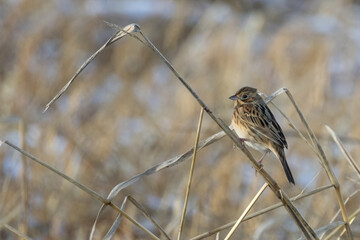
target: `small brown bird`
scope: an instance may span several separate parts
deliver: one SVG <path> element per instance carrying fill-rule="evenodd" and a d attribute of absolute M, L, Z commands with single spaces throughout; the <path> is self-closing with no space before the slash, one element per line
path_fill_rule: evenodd
<path fill-rule="evenodd" d="M 272 151 L 281 162 L 288 180 L 291 183 L 295 184 L 295 182 L 285 157 L 284 147 L 288 148 L 286 140 L 281 128 L 277 122 L 274 116 L 262 98 L 257 92 L 257 89 L 250 87 L 243 87 L 234 94 L 230 99 L 235 101 L 234 106 L 234 111 L 232 119 L 232 125 L 237 135 L 239 136 L 240 140 L 245 142 L 250 147 L 263 153 L 263 155 L 259 161 L 260 164 L 267 153 Z"/>

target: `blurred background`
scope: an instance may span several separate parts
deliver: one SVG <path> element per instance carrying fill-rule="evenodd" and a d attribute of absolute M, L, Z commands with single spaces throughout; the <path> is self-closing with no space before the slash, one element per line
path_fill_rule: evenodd
<path fill-rule="evenodd" d="M 342 139 L 355 160 L 360 157 L 360 6 L 358 1 L 308 1 L 284 0 L 210 1 L 130 0 L 126 1 L 16 0 L 1 0 L 0 6 L 0 139 L 10 141 L 92 189 L 105 197 L 115 185 L 159 163 L 191 149 L 194 142 L 200 108 L 198 104 L 153 51 L 132 38 L 124 38 L 105 50 L 85 69 L 66 93 L 47 112 L 42 113 L 45 106 L 68 81 L 83 62 L 115 33 L 104 21 L 124 26 L 135 22 L 218 117 L 230 124 L 234 104 L 227 98 L 245 85 L 252 86 L 269 95 L 281 87 L 289 88 L 302 112 L 317 135 L 340 183 L 344 200 L 359 189 L 358 178 L 323 126 L 327 123 Z M 87 239 L 101 203 L 79 189 L 43 167 L 21 156 L 18 152 L 6 145 L 0 147 L 0 219 L 33 239 Z M 198 153 L 183 236 L 187 239 L 237 219 L 264 182 L 261 176 L 256 174 L 244 154 L 226 137 Z M 186 162 L 145 178 L 121 192 L 114 201 L 119 206 L 126 195 L 131 195 L 140 202 L 172 237 L 177 236 L 190 164 Z M 308 191 L 330 183 L 315 154 L 305 142 L 299 138 L 279 112 L 272 108 L 287 137 L 289 149 L 285 152 L 297 186 L 289 185 L 278 160 L 271 154 L 264 161 L 264 166 L 290 197 L 299 194 L 304 188 Z M 301 234 L 285 210 L 281 208 L 243 223 L 237 231 L 234 239 L 297 239 Z M 329 190 L 296 202 L 296 206 L 314 229 L 327 225 L 339 208 L 334 190 Z M 114 239 L 148 239 L 146 235 L 127 220 L 123 219 Z M 273 100 L 301 131 L 305 130 L 285 93 Z M 116 217 L 114 210 L 108 208 L 100 217 L 95 234 L 97 239 L 102 238 Z M 253 212 L 278 202 L 271 190 L 266 190 L 254 207 Z M 205 114 L 201 135 L 202 139 L 220 131 L 219 127 Z M 159 234 L 135 207 L 129 204 L 124 210 L 157 234 Z M 359 194 L 355 194 L 346 205 L 350 215 L 359 207 Z M 16 235 L 0 225 L 0 239 L 18 239 Z M 352 224 L 354 236 L 360 239 L 360 223 L 358 217 Z M 222 231 L 219 238 L 223 239 L 228 231 Z M 256 158 L 262 155 L 251 150 Z"/>

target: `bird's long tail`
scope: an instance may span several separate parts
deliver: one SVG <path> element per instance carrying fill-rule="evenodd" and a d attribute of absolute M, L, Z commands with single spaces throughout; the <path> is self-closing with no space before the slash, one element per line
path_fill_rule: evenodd
<path fill-rule="evenodd" d="M 283 149 L 279 147 L 277 153 L 278 151 L 278 157 L 281 162 L 282 165 L 286 175 L 289 182 L 295 185 L 295 182 L 290 169 L 286 159 L 284 150 Z"/>

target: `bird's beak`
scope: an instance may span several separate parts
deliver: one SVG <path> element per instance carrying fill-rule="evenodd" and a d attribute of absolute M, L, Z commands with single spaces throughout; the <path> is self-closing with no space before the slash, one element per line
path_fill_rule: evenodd
<path fill-rule="evenodd" d="M 233 100 L 236 101 L 234 100 L 239 100 L 239 97 L 236 95 L 232 95 L 234 96 L 230 96 L 229 99 Z"/>

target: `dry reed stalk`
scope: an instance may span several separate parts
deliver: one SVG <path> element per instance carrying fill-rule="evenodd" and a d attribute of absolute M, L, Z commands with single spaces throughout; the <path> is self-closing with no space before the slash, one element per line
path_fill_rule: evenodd
<path fill-rule="evenodd" d="M 160 239 L 156 236 L 150 231 L 134 219 L 129 216 L 129 215 L 116 205 L 111 202 L 108 205 L 119 212 L 119 214 L 123 215 L 124 216 L 129 220 L 135 225 L 145 232 L 150 238 L 155 240 L 159 240 Z"/>
<path fill-rule="evenodd" d="M 170 240 L 171 238 L 166 232 L 151 216 L 145 208 L 132 197 L 130 196 L 128 196 L 129 201 L 141 211 L 145 217 L 149 219 L 152 223 L 159 231 L 161 233 L 165 236 L 165 238 Z"/>
<path fill-rule="evenodd" d="M 276 107 L 279 112 L 289 121 L 290 125 L 299 135 L 311 148 L 318 156 L 321 161 L 321 163 L 325 170 L 327 174 L 335 189 L 337 197 L 340 207 L 340 211 L 342 214 L 343 219 L 345 223 L 344 225 L 346 230 L 348 240 L 353 238 L 350 226 L 348 223 L 345 205 L 340 192 L 340 186 L 335 175 L 334 174 L 329 163 L 328 163 L 324 153 L 314 133 L 307 123 L 305 119 L 300 111 L 297 106 L 291 94 L 287 89 L 284 88 L 279 90 L 272 95 L 277 95 L 283 93 L 281 92 L 286 92 L 289 98 L 293 104 L 301 120 L 306 127 L 308 132 L 308 134 L 312 141 L 314 145 L 316 145 L 317 149 L 314 149 L 313 145 L 309 143 L 303 135 L 278 107 L 272 103 L 273 106 Z M 334 131 L 327 125 L 325 125 L 326 129 L 327 129 L 334 140 L 336 144 L 337 144 L 347 160 L 349 164 L 354 170 L 360 178 L 360 172 L 359 168 L 354 160 L 345 148 L 340 139 L 336 135 Z"/>
<path fill-rule="evenodd" d="M 262 187 L 254 197 L 252 200 L 246 208 L 242 214 L 236 222 L 230 231 L 227 235 L 224 240 L 229 240 L 230 238 L 238 227 L 248 213 L 264 191 L 268 185 L 268 183 L 265 183 Z"/>
<path fill-rule="evenodd" d="M 6 141 L 2 142 L 6 144 L 9 146 L 27 157 L 39 164 L 50 170 L 63 178 L 79 188 L 87 193 L 96 199 L 106 204 L 109 204 L 109 202 L 96 192 L 91 189 L 68 176 L 51 166 L 34 156 L 15 145 L 8 141 Z"/>
<path fill-rule="evenodd" d="M 360 190 L 356 190 L 356 191 L 349 196 L 348 196 L 344 202 L 345 206 L 351 198 L 353 198 L 356 194 L 360 192 Z M 341 210 L 339 209 L 333 217 L 330 222 L 331 223 L 335 221 L 339 214 L 340 214 Z M 340 226 L 331 233 L 331 235 L 336 233 L 339 229 L 343 227 L 344 223 L 342 226 Z M 324 237 L 325 233 L 321 236 L 321 240 Z M 350 221 L 351 222 L 355 219 L 351 219 L 351 216 L 349 222 Z M 356 213 L 360 208 L 355 211 Z M 355 216 L 353 215 L 355 214 L 351 215 L 352 216 Z"/>
<path fill-rule="evenodd" d="M 220 234 L 218 232 L 216 235 L 216 240 L 220 240 Z"/>
<path fill-rule="evenodd" d="M 21 155 L 22 166 L 21 171 L 22 169 L 21 176 L 21 182 L 20 186 L 21 190 L 21 202 L 23 210 L 19 227 L 20 232 L 22 232 L 25 236 L 27 233 L 27 229 L 28 223 L 27 225 L 28 211 L 28 178 L 27 174 L 28 170 L 28 163 L 26 160 L 24 155 Z M 26 140 L 25 142 L 26 127 L 24 122 L 21 118 L 18 123 L 18 129 L 20 140 L 20 146 L 22 149 L 26 149 Z"/>
<path fill-rule="evenodd" d="M 23 232 L 12 227 L 8 224 L 9 222 L 20 215 L 21 217 L 21 211 L 23 210 L 21 205 L 18 205 L 12 209 L 12 211 L 5 216 L 0 219 L 0 230 L 3 228 L 5 228 L 17 235 L 19 238 L 24 239 L 31 239 L 24 233 Z"/>
<path fill-rule="evenodd" d="M 194 150 L 194 148 L 189 149 L 189 150 L 182 154 L 157 164 L 141 173 L 132 177 L 131 178 L 116 185 L 111 191 L 108 197 L 108 200 L 112 200 L 120 191 L 128 187 L 144 177 L 147 176 L 151 175 L 158 172 L 162 170 L 176 165 L 184 161 L 189 159 L 193 156 Z M 211 144 L 216 142 L 221 139 L 225 136 L 225 132 L 221 131 L 203 140 L 198 143 L 197 151 L 198 151 L 207 146 Z"/>
<path fill-rule="evenodd" d="M 7 229 L 12 232 L 20 238 L 20 239 L 31 240 L 31 238 L 27 236 L 18 230 L 7 224 L 3 224 L 3 226 Z M 1 226 L 1 222 L 0 224 Z"/>
<path fill-rule="evenodd" d="M 194 145 L 193 149 L 193 155 L 191 163 L 190 171 L 188 179 L 188 183 L 187 185 L 184 203 L 181 219 L 179 228 L 178 235 L 177 239 L 180 240 L 181 238 L 182 231 L 187 208 L 188 200 L 190 192 L 192 179 L 194 170 L 197 153 L 197 151 L 200 135 L 202 123 L 203 118 L 204 108 L 201 108 L 200 113 L 197 131 Z"/>
<path fill-rule="evenodd" d="M 208 237 L 221 231 L 229 228 L 233 226 L 236 222 L 237 221 L 233 221 L 231 222 L 226 224 L 222 226 L 216 228 L 212 230 L 201 234 L 190 239 L 191 240 L 197 240 L 202 239 L 206 237 Z M 249 215 L 242 220 L 246 221 L 274 210 L 283 206 L 283 204 L 282 203 L 278 203 L 271 206 L 265 208 Z M 301 194 L 297 196 L 291 198 L 292 201 L 296 201 L 307 197 L 323 191 L 333 187 L 333 185 L 328 185 L 316 189 L 306 193 Z"/>
<path fill-rule="evenodd" d="M 330 223 L 322 227 L 315 229 L 315 232 L 319 235 L 321 234 L 325 234 L 326 232 L 331 230 L 340 226 L 343 226 L 344 224 L 345 223 L 341 221 L 337 221 L 337 222 Z M 304 238 L 302 237 L 297 240 L 304 240 Z M 320 239 L 322 239 L 321 237 Z"/>
<path fill-rule="evenodd" d="M 158 172 L 162 170 L 176 165 L 192 157 L 194 152 L 194 148 L 192 148 L 185 153 L 160 163 L 148 169 L 142 173 L 134 176 L 131 178 L 116 185 L 110 192 L 107 198 L 108 201 L 112 201 L 117 195 L 120 191 L 128 187 L 144 177 Z M 219 140 L 225 136 L 225 132 L 219 132 L 215 134 L 198 143 L 197 151 Z M 100 208 L 98 212 L 92 227 L 90 240 L 96 227 L 97 221 L 101 213 L 107 204 L 103 204 Z M 119 214 L 116 221 L 113 224 L 111 228 L 115 228 L 119 227 L 121 214 Z"/>
<path fill-rule="evenodd" d="M 111 239 L 114 235 L 118 226 L 120 223 L 122 215 L 120 214 L 118 214 L 118 215 L 110 228 L 106 234 L 103 239 L 106 240 L 107 240 Z M 129 197 L 130 196 L 126 196 L 123 201 L 121 205 L 121 210 L 125 211 L 124 210 L 125 206 Z M 92 238 L 93 233 L 95 230 L 95 228 L 93 227 L 91 232 L 90 239 Z M 97 221 L 98 217 L 97 217 L 95 222 Z M 99 213 L 98 214 L 99 216 Z"/>
<path fill-rule="evenodd" d="M 135 220 L 129 216 L 126 212 L 123 211 L 117 206 L 111 202 L 104 198 L 99 194 L 93 190 L 61 172 L 49 165 L 27 152 L 8 141 L 4 141 L 3 143 L 4 143 L 32 160 L 48 169 L 66 180 L 80 189 L 87 193 L 94 198 L 102 202 L 103 204 L 108 205 L 117 211 L 124 216 L 130 221 L 145 232 L 146 233 L 153 239 L 158 239 L 156 236 L 143 226 Z"/>
<path fill-rule="evenodd" d="M 117 26 L 115 28 L 115 25 L 110 23 L 106 23 L 110 26 L 117 29 L 118 31 L 102 46 L 92 55 L 86 60 L 76 72 L 74 75 L 68 82 L 58 93 L 45 107 L 43 111 L 44 112 L 46 112 L 49 107 L 63 94 L 87 65 L 100 53 L 108 46 L 127 35 L 129 35 L 135 38 L 141 42 L 143 43 L 141 39 L 131 33 L 138 31 L 139 27 L 137 24 L 132 24 L 128 25 L 123 29 L 122 29 Z"/>
<path fill-rule="evenodd" d="M 336 227 L 330 234 L 323 238 L 324 240 L 328 240 L 332 238 L 337 232 L 343 228 L 343 225 Z M 360 214 L 360 208 L 358 208 L 354 213 L 350 215 L 349 220 L 350 218 L 350 223 L 354 221 L 356 217 L 356 216 Z M 345 232 L 343 231 L 339 237 L 338 238 L 340 238 L 340 236 Z"/>
<path fill-rule="evenodd" d="M 12 209 L 9 213 L 4 216 L 1 217 L 0 224 L 0 231 L 3 228 L 5 224 L 7 224 L 14 219 L 19 216 L 22 210 L 22 206 L 20 205 L 18 205 L 13 208 Z"/>
<path fill-rule="evenodd" d="M 295 108 L 302 122 L 305 126 L 308 132 L 309 136 L 313 143 L 316 148 L 318 157 L 320 158 L 322 165 L 335 189 L 337 198 L 340 208 L 343 220 L 344 220 L 346 230 L 348 239 L 353 239 L 352 232 L 349 224 L 345 206 L 344 203 L 341 193 L 340 189 L 340 185 L 333 171 L 332 170 L 330 165 L 320 144 L 315 135 L 313 131 L 308 124 L 293 98 L 291 93 L 288 89 L 284 88 L 280 90 L 285 92 L 288 96 L 291 102 Z"/>
<path fill-rule="evenodd" d="M 132 196 L 128 195 L 129 196 L 126 196 L 122 204 L 121 209 L 124 210 L 125 204 L 126 204 L 128 200 L 138 209 L 139 209 L 142 214 L 157 228 L 160 233 L 164 235 L 166 239 L 170 240 L 171 239 L 170 237 L 160 225 L 155 221 L 144 207 L 137 201 Z M 119 215 L 114 222 L 111 227 L 108 231 L 103 239 L 104 240 L 111 240 L 114 235 L 118 227 L 120 220 L 121 215 Z"/>
<path fill-rule="evenodd" d="M 357 175 L 360 179 L 360 169 L 359 167 L 354 160 L 350 154 L 346 149 L 342 142 L 337 136 L 335 132 L 327 125 L 325 125 L 326 128 L 332 137 L 335 142 L 339 147 L 343 154 L 347 160 L 349 164 L 354 170 L 357 174 Z"/>

